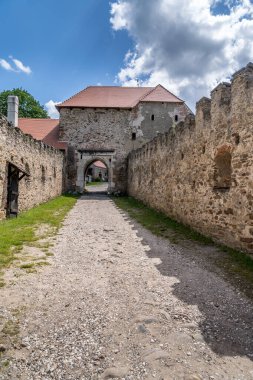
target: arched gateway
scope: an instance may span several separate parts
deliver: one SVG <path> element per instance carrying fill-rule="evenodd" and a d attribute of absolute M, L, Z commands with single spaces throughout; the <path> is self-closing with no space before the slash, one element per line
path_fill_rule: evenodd
<path fill-rule="evenodd" d="M 113 174 L 114 159 L 115 151 L 113 150 L 91 150 L 86 149 L 82 150 L 78 150 L 77 171 L 77 180 L 76 185 L 77 189 L 81 194 L 84 190 L 85 184 L 85 173 L 87 169 L 93 162 L 97 161 L 101 161 L 105 164 L 108 169 L 108 190 L 109 192 L 114 189 Z"/>
<path fill-rule="evenodd" d="M 69 153 L 66 164 L 67 170 L 66 182 L 70 190 L 75 190 L 83 192 L 85 184 L 84 172 L 89 164 L 96 160 L 103 161 L 108 168 L 109 180 L 109 191 L 127 193 L 127 162 L 129 153 L 156 137 L 158 133 L 165 133 L 178 122 L 183 121 L 190 111 L 183 101 L 160 85 L 153 87 L 134 87 L 92 86 L 85 89 L 57 106 L 60 113 L 59 130 L 60 141 L 67 144 Z"/>

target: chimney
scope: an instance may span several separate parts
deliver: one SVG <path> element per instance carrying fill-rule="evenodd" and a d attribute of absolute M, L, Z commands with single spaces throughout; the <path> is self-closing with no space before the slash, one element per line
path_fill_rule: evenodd
<path fill-rule="evenodd" d="M 14 127 L 18 127 L 18 114 L 19 100 L 17 96 L 9 95 L 8 98 L 8 104 L 7 119 Z"/>

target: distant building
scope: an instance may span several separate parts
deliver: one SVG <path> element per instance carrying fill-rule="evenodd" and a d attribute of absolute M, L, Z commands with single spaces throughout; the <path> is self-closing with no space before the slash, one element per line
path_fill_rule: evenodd
<path fill-rule="evenodd" d="M 108 180 L 108 170 L 106 166 L 103 162 L 99 161 L 95 161 L 92 165 L 89 166 L 86 173 L 86 181 L 90 182 L 95 181 L 100 181 L 107 182 Z"/>

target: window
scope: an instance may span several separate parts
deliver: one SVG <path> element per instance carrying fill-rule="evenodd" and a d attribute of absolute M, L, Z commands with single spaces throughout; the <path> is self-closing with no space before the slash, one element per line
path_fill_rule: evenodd
<path fill-rule="evenodd" d="M 154 114 L 151 115 L 151 120 L 154 121 L 155 117 L 154 118 Z"/>
<path fill-rule="evenodd" d="M 136 133 L 134 131 L 132 134 L 132 140 L 136 140 Z"/>
<path fill-rule="evenodd" d="M 227 151 L 224 151 L 217 154 L 214 161 L 215 161 L 214 180 L 214 189 L 219 190 L 229 190 L 231 186 L 231 177 L 232 173 L 231 160 L 231 153 Z"/>
<path fill-rule="evenodd" d="M 42 171 L 41 176 L 41 180 L 42 184 L 45 184 L 46 180 L 45 172 L 45 168 L 42 164 L 41 169 Z"/>
<path fill-rule="evenodd" d="M 175 115 L 174 119 L 175 117 L 175 122 L 178 122 L 178 115 Z"/>

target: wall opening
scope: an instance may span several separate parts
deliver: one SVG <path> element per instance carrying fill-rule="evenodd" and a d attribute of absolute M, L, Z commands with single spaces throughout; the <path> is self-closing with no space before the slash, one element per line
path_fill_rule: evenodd
<path fill-rule="evenodd" d="M 108 190 L 109 172 L 108 168 L 104 161 L 96 159 L 88 164 L 85 169 L 84 176 L 85 181 L 83 182 L 85 183 L 84 190 L 86 192 L 90 192 L 94 193 L 99 192 L 105 192 Z"/>
<path fill-rule="evenodd" d="M 154 121 L 155 117 L 153 113 L 151 116 L 151 120 Z"/>
<path fill-rule="evenodd" d="M 132 140 L 136 140 L 136 133 L 134 131 L 132 134 Z"/>
<path fill-rule="evenodd" d="M 9 162 L 8 165 L 8 172 L 7 193 L 6 215 L 8 217 L 17 217 L 18 213 L 18 207 L 19 187 L 19 183 L 25 176 L 29 177 L 30 173 L 27 172 L 13 164 Z"/>
<path fill-rule="evenodd" d="M 41 169 L 41 180 L 42 184 L 45 184 L 46 180 L 46 177 L 45 168 L 42 164 Z"/>
<path fill-rule="evenodd" d="M 178 122 L 178 115 L 175 115 L 175 122 Z"/>
<path fill-rule="evenodd" d="M 217 154 L 214 160 L 215 161 L 214 178 L 214 189 L 217 190 L 229 190 L 231 186 L 232 169 L 231 162 L 231 153 L 227 151 L 224 151 Z"/>

